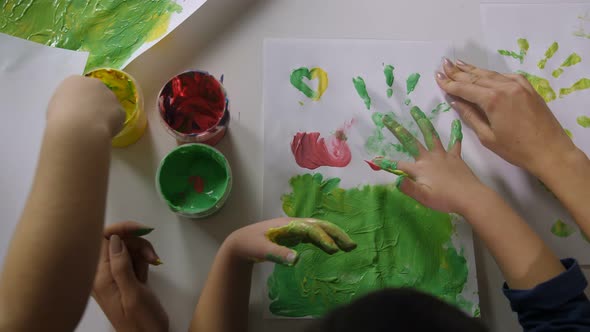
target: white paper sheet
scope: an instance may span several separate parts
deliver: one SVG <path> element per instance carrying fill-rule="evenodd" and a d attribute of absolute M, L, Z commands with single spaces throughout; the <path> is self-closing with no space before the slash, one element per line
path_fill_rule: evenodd
<path fill-rule="evenodd" d="M 370 184 L 392 183 L 394 176 L 389 173 L 372 171 L 363 160 L 374 157 L 364 147 L 366 138 L 372 135 L 374 127 L 370 116 L 375 112 L 394 112 L 409 120 L 409 106 L 403 105 L 406 89 L 406 78 L 415 71 L 422 74 L 418 87 L 410 95 L 412 102 L 427 113 L 445 99 L 434 81 L 434 72 L 439 68 L 442 55 L 453 57 L 452 44 L 445 42 L 410 42 L 362 40 L 282 40 L 273 39 L 265 41 L 264 58 L 264 173 L 263 218 L 286 216 L 282 208 L 281 196 L 292 191 L 288 182 L 293 175 L 320 172 L 325 178 L 338 177 L 342 179 L 340 188 L 349 188 Z M 352 120 L 353 124 L 346 133 L 353 159 L 346 168 L 322 167 L 312 171 L 298 166 L 291 152 L 290 145 L 294 135 L 301 131 L 318 131 L 326 138 L 345 123 Z M 310 68 L 319 66 L 329 74 L 329 87 L 319 101 L 311 101 L 289 83 L 291 71 L 302 66 Z M 456 225 L 457 233 L 453 238 L 455 247 L 463 248 L 470 274 L 462 296 L 478 305 L 477 288 L 471 229 L 466 223 L 460 222 Z M 352 83 L 352 77 L 362 76 L 365 80 L 373 105 L 369 112 L 358 95 Z M 448 140 L 451 122 L 455 116 L 453 112 L 442 113 L 435 124 L 444 142 Z M 394 94 L 391 99 L 387 98 L 383 64 L 392 64 L 395 68 Z M 317 85 L 317 81 L 311 81 L 310 85 Z"/>
<path fill-rule="evenodd" d="M 590 78 L 590 39 L 573 35 L 582 28 L 590 34 L 590 22 L 585 22 L 581 17 L 590 16 L 590 4 L 528 5 L 490 5 L 481 5 L 482 24 L 486 38 L 485 43 L 489 56 L 489 64 L 492 69 L 502 72 L 514 72 L 521 70 L 547 79 L 558 95 L 559 89 L 569 87 L 583 77 Z M 511 198 L 511 202 L 542 237 L 562 257 L 574 257 L 584 264 L 590 263 L 589 245 L 582 237 L 574 222 L 559 202 L 534 179 L 503 162 L 495 160 L 478 170 L 498 179 L 503 178 L 501 189 Z M 575 121 L 578 116 L 590 116 L 590 90 L 576 92 L 548 103 L 563 127 L 571 131 L 574 142 L 586 152 L 590 153 L 590 128 L 583 128 Z M 500 55 L 498 49 L 518 50 L 517 38 L 526 38 L 531 46 L 524 61 L 521 65 L 518 60 Z M 552 74 L 573 51 L 582 56 L 582 61 L 573 67 L 565 68 L 561 77 L 555 79 Z M 575 233 L 568 237 L 562 238 L 552 234 L 551 227 L 559 218 L 575 229 Z M 542 70 L 537 67 L 538 62 L 543 58 L 546 50 L 555 41 L 559 43 L 559 49 Z"/>
<path fill-rule="evenodd" d="M 144 44 L 132 54 L 130 58 L 121 66 L 124 68 L 132 61 L 157 43 L 171 32 L 195 12 L 208 0 L 176 0 L 177 3 L 182 6 L 183 10 L 179 13 L 173 13 L 170 18 L 170 22 L 167 31 L 160 37 L 154 40 Z"/>

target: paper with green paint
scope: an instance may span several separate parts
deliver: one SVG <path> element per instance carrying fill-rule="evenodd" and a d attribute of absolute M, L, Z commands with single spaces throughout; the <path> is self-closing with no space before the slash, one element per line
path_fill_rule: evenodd
<path fill-rule="evenodd" d="M 364 162 L 382 156 L 392 160 L 410 160 L 414 151 L 406 150 L 386 127 L 386 116 L 392 118 L 423 143 L 424 139 L 410 109 L 423 125 L 426 120 L 432 122 L 446 146 L 451 136 L 451 123 L 457 116 L 449 107 L 431 75 L 440 65 L 440 56 L 454 57 L 451 44 L 444 42 L 412 42 L 361 40 L 301 40 L 273 39 L 265 41 L 264 52 L 263 105 L 264 109 L 263 218 L 307 214 L 336 223 L 346 230 L 354 228 L 352 237 L 360 239 L 359 247 L 346 255 L 323 256 L 306 245 L 296 246 L 303 253 L 302 260 L 291 270 L 275 270 L 272 286 L 266 292 L 268 316 L 316 316 L 338 304 L 344 304 L 367 291 L 406 283 L 446 299 L 474 314 L 478 304 L 471 230 L 467 224 L 446 214 L 434 214 L 395 190 L 395 174 L 374 171 Z M 320 167 L 311 172 L 298 166 L 290 149 L 295 134 L 302 132 L 317 132 L 329 150 L 332 144 L 329 138 L 339 134 L 341 123 L 350 123 L 345 130 L 345 139 L 353 158 L 346 167 Z M 312 101 L 301 90 L 309 92 L 317 91 L 317 80 L 302 79 L 311 90 L 295 88 L 291 81 L 292 70 L 303 67 L 323 69 L 329 77 L 329 85 L 320 100 Z M 386 225 L 386 232 L 379 228 L 385 218 L 392 218 L 392 223 L 403 222 L 400 214 L 406 215 L 409 221 L 432 215 L 434 228 L 443 235 L 434 242 L 424 233 L 409 235 L 409 230 L 400 228 L 401 233 Z M 354 280 L 360 276 L 341 264 L 344 258 L 359 268 L 374 258 L 379 260 L 379 266 L 369 270 L 365 280 Z M 377 281 L 376 274 L 379 269 L 402 269 L 409 278 L 417 278 L 427 269 L 428 279 L 413 283 L 398 273 L 388 275 L 387 280 Z M 316 301 L 303 296 L 301 287 L 305 277 L 314 278 L 312 292 L 319 291 Z M 384 245 L 396 241 L 409 252 L 390 255 L 392 248 L 376 246 L 370 239 L 381 239 Z M 382 199 L 394 199 L 390 207 L 368 212 L 367 207 L 384 206 Z M 440 291 L 448 280 L 456 286 L 448 294 Z M 414 264 L 409 263 L 412 249 L 420 251 Z M 273 264 L 264 266 L 266 278 L 272 274 Z M 353 217 L 346 222 L 352 211 L 362 211 L 363 217 Z M 447 270 L 437 268 L 442 261 L 451 262 Z M 439 257 L 436 262 L 417 262 L 428 257 Z M 334 279 L 338 274 L 351 276 L 350 280 Z M 433 244 L 423 252 L 421 241 Z M 340 291 L 343 287 L 355 292 L 347 295 Z M 371 252 L 368 245 L 383 251 L 379 253 Z M 436 256 L 425 256 L 425 252 L 434 252 Z M 408 106 L 403 103 L 406 98 L 411 99 Z M 329 301 L 319 302 L 319 296 Z M 431 219 L 422 226 L 430 225 Z"/>
<path fill-rule="evenodd" d="M 519 5 L 481 4 L 481 18 L 485 39 L 483 43 L 488 50 L 490 69 L 502 72 L 511 72 L 524 74 L 533 87 L 545 101 L 562 126 L 564 131 L 576 145 L 590 155 L 590 108 L 590 40 L 572 33 L 586 31 L 584 25 L 580 25 L 590 10 L 589 4 L 558 4 Z M 564 237 L 572 230 L 568 227 L 569 214 L 553 195 L 544 189 L 528 176 L 511 167 L 499 164 L 487 156 L 480 156 L 476 162 L 474 171 L 483 178 L 499 180 L 490 182 L 495 189 L 509 194 L 505 196 L 517 209 L 547 244 L 553 248 L 559 257 L 574 257 L 584 264 L 590 263 L 590 254 L 587 243 L 579 236 Z M 519 51 L 518 39 L 526 39 L 529 47 L 522 60 L 499 54 L 498 50 Z M 471 153 L 466 134 L 464 154 Z M 558 219 L 564 223 L 555 223 Z M 501 174 L 500 178 L 493 174 Z"/>
<path fill-rule="evenodd" d="M 64 0 L 47 1 L 37 0 L 24 1 L 18 0 L 8 0 L 3 3 L 0 13 L 0 32 L 46 45 L 73 50 L 88 51 L 90 55 L 86 68 L 88 70 L 98 67 L 122 68 L 143 53 L 173 30 L 203 5 L 207 0 L 178 1 L 174 0 L 144 1 L 140 0 L 82 0 L 78 1 Z"/>

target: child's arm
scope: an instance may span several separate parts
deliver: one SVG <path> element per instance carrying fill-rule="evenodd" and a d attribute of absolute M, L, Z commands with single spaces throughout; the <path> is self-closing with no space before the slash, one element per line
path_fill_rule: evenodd
<path fill-rule="evenodd" d="M 0 280 L 0 330 L 21 331 L 70 331 L 75 328 L 84 310 L 91 289 L 101 242 L 110 155 L 110 141 L 123 123 L 124 115 L 115 96 L 98 80 L 80 77 L 70 77 L 64 81 L 56 91 L 48 107 L 47 123 L 34 181 L 22 215 L 11 242 Z"/>
<path fill-rule="evenodd" d="M 331 255 L 339 250 L 350 251 L 357 247 L 349 236 L 336 226 L 328 222 L 311 219 L 279 218 L 254 224 L 235 231 L 225 240 L 217 254 L 196 308 L 189 331 L 226 332 L 248 331 L 248 310 L 252 268 L 254 262 L 269 261 L 290 266 L 297 264 L 298 256 L 297 252 L 284 246 L 291 246 L 299 242 L 310 242 Z"/>
<path fill-rule="evenodd" d="M 446 75 L 438 75 L 437 80 L 442 89 L 448 93 L 458 97 L 453 105 L 464 121 L 474 129 L 480 139 L 482 144 L 509 162 L 530 172 L 547 185 L 564 205 L 585 234 L 590 237 L 590 205 L 586 202 L 590 194 L 590 161 L 584 153 L 574 145 L 542 98 L 537 93 L 525 77 L 521 75 L 505 75 L 485 70 L 460 62 L 455 65 L 449 61 L 445 61 L 444 68 Z"/>
<path fill-rule="evenodd" d="M 412 109 L 412 114 L 423 134 L 428 146 L 428 150 L 391 117 L 386 115 L 382 121 L 409 151 L 415 151 L 416 163 L 400 162 L 396 164 L 390 161 L 384 164 L 391 166 L 387 170 L 392 171 L 391 164 L 396 166 L 397 170 L 407 173 L 412 179 L 402 177 L 399 186 L 400 190 L 425 205 L 444 212 L 455 212 L 463 215 L 472 226 L 477 235 L 482 239 L 494 257 L 505 277 L 510 288 L 505 285 L 504 290 L 511 303 L 513 311 L 518 312 L 521 325 L 527 330 L 545 330 L 550 331 L 577 328 L 582 329 L 590 327 L 590 303 L 583 293 L 587 283 L 579 267 L 574 262 L 566 261 L 562 264 L 553 253 L 527 224 L 496 193 L 482 185 L 461 158 L 461 126 L 459 120 L 454 120 L 449 152 L 445 151 L 433 126 L 421 111 Z"/>

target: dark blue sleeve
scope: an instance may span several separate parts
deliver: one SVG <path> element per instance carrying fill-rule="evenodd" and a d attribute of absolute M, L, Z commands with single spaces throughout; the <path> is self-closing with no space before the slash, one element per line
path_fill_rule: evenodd
<path fill-rule="evenodd" d="M 524 290 L 511 290 L 505 282 L 503 289 L 505 296 L 509 299 L 512 310 L 518 314 L 519 321 L 524 330 L 528 332 L 551 331 L 590 331 L 590 303 L 584 292 L 587 282 L 577 262 L 573 259 L 565 259 L 561 261 L 566 271 L 552 279 L 538 285 L 534 289 Z"/>

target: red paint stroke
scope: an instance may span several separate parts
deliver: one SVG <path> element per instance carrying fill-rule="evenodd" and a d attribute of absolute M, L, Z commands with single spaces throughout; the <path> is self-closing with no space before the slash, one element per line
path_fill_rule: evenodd
<path fill-rule="evenodd" d="M 204 190 L 204 180 L 199 176 L 190 176 L 189 179 L 189 183 L 191 183 L 192 184 L 195 191 L 195 192 L 200 193 L 202 193 Z"/>
<path fill-rule="evenodd" d="M 371 169 L 375 171 L 379 171 L 383 169 L 382 168 L 378 166 L 378 165 L 373 162 L 368 160 L 364 160 L 370 167 Z"/>
<path fill-rule="evenodd" d="M 185 134 L 200 134 L 216 127 L 224 116 L 226 105 L 226 97 L 222 86 L 214 77 L 206 73 L 198 72 L 185 72 L 175 77 L 164 86 L 159 98 L 159 107 L 161 115 L 164 120 L 172 129 Z"/>
<path fill-rule="evenodd" d="M 333 135 L 326 139 L 320 137 L 320 133 L 316 132 L 300 132 L 295 135 L 291 144 L 291 149 L 297 163 L 300 167 L 312 170 L 322 166 L 339 167 L 346 167 L 350 162 L 352 158 L 350 149 L 346 141 L 345 129 L 349 128 L 352 123 L 346 125 L 343 129 L 338 129 Z"/>

